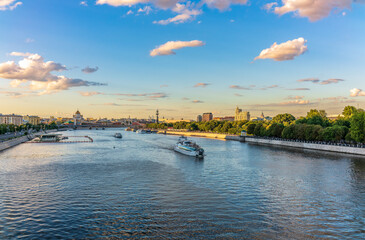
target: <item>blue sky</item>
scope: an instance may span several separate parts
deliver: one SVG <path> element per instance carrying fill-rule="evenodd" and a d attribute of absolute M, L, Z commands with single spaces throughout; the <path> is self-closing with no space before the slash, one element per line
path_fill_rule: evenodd
<path fill-rule="evenodd" d="M 364 70 L 365 56 L 365 4 L 348 4 L 349 0 L 333 0 L 340 6 L 333 9 L 328 17 L 320 8 L 314 11 L 320 14 L 320 19 L 311 22 L 312 15 L 303 15 L 298 8 L 281 16 L 274 9 L 264 10 L 265 3 L 277 2 L 277 7 L 285 6 L 285 1 L 249 1 L 245 4 L 232 4 L 226 9 L 218 9 L 207 3 L 219 4 L 221 0 L 191 3 L 184 1 L 177 3 L 200 12 L 183 23 L 157 24 L 152 22 L 171 18 L 181 13 L 174 11 L 174 5 L 162 10 L 155 2 L 116 7 L 109 4 L 96 5 L 96 0 L 86 1 L 88 6 L 80 5 L 81 1 L 41 0 L 24 1 L 12 10 L 8 8 L 20 1 L 0 0 L 0 4 L 10 2 L 7 9 L 0 10 L 0 64 L 10 61 L 17 62 L 30 56 L 10 56 L 12 52 L 37 54 L 42 57 L 44 62 L 51 61 L 65 65 L 67 70 L 49 72 L 56 76 L 64 76 L 68 79 L 83 79 L 79 86 L 63 86 L 54 90 L 45 90 L 45 85 L 34 87 L 28 85 L 54 81 L 49 79 L 26 79 L 21 85 L 10 84 L 20 78 L 11 75 L 9 68 L 0 68 L 0 105 L 2 113 L 37 114 L 43 116 L 72 114 L 78 107 L 85 116 L 96 117 L 125 117 L 129 116 L 146 117 L 154 114 L 154 109 L 160 108 L 161 115 L 171 118 L 193 118 L 203 112 L 212 112 L 217 116 L 233 115 L 236 104 L 258 116 L 262 111 L 271 116 L 281 112 L 290 112 L 297 116 L 303 115 L 311 108 L 325 109 L 330 114 L 338 114 L 343 107 L 350 104 L 364 108 L 365 98 Z M 288 60 L 276 61 L 272 58 L 253 60 L 265 49 L 269 49 L 273 43 L 281 44 L 304 37 L 306 51 Z M 150 51 L 170 41 L 188 42 L 194 40 L 201 41 L 203 46 L 178 48 L 175 55 L 150 56 Z M 296 81 L 315 77 L 321 81 L 331 79 L 341 79 L 330 84 Z M 80 71 L 87 66 L 99 68 L 96 72 L 87 74 Z M 142 12 L 136 16 L 136 11 L 147 6 L 151 8 L 150 13 Z M 250 90 L 230 88 L 233 84 Z M 207 83 L 206 87 L 193 87 L 199 83 Z M 357 94 L 350 95 L 350 89 L 358 89 Z M 306 87 L 311 90 L 289 90 Z M 320 7 L 325 8 L 327 0 L 320 0 L 324 3 Z M 340 7 L 351 5 L 351 9 Z M 134 13 L 126 15 L 130 9 Z"/>

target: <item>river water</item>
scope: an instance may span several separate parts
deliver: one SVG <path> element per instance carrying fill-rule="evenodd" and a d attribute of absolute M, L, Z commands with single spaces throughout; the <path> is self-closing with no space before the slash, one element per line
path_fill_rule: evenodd
<path fill-rule="evenodd" d="M 164 239 L 169 238 L 204 239 L 360 239 L 365 237 L 365 159 L 342 155 L 268 147 L 235 142 L 198 138 L 194 139 L 206 150 L 205 160 L 199 160 L 173 152 L 172 147 L 177 140 L 177 136 L 151 135 L 122 132 L 123 139 L 112 138 L 115 130 L 84 130 L 63 132 L 64 135 L 72 136 L 87 135 L 94 139 L 94 143 L 60 144 L 23 144 L 0 153 L 0 239 L 96 239 L 141 238 Z"/>

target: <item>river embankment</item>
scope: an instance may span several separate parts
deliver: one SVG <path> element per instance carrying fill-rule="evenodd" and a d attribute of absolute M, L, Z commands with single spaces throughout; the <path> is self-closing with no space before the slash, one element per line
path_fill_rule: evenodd
<path fill-rule="evenodd" d="M 292 148 L 313 150 L 327 152 L 350 154 L 356 155 L 365 156 L 365 148 L 362 148 L 350 146 L 344 146 L 335 144 L 303 142 L 297 141 L 288 141 L 276 139 L 271 139 L 251 137 L 243 137 L 235 135 L 231 135 L 215 133 L 198 132 L 178 131 L 170 131 L 160 130 L 157 132 L 161 134 L 174 135 L 182 135 L 186 136 L 195 137 L 209 138 L 221 140 L 230 140 L 250 143 L 251 144 L 257 144 L 273 146 L 278 147 Z"/>
<path fill-rule="evenodd" d="M 358 155 L 364 156 L 365 158 L 365 148 L 356 147 L 350 146 L 346 146 L 334 144 L 335 143 L 331 144 L 323 143 L 324 144 L 301 141 L 293 141 L 287 140 L 289 141 L 274 139 L 268 139 L 252 137 L 245 137 L 245 142 L 253 144 L 269 145 L 273 146 L 290 148 L 305 149 L 321 151 L 339 153 Z"/>
<path fill-rule="evenodd" d="M 0 152 L 7 149 L 14 147 L 22 143 L 24 143 L 31 140 L 35 137 L 40 135 L 53 132 L 57 132 L 59 130 L 55 129 L 51 129 L 53 130 L 48 130 L 45 132 L 40 132 L 34 133 L 27 135 L 19 137 L 14 138 L 6 141 L 0 142 Z"/>
<path fill-rule="evenodd" d="M 32 137 L 28 136 L 21 136 L 23 137 L 19 137 L 9 140 L 5 141 L 0 143 L 0 152 L 2 151 L 18 145 L 20 144 L 28 141 L 31 140 Z"/>

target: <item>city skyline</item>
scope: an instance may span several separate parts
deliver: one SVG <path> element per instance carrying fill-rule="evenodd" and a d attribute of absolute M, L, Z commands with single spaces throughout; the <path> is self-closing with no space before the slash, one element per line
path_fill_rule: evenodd
<path fill-rule="evenodd" d="M 1 114 L 38 115 L 42 117 L 57 116 L 71 116 L 78 108 L 85 116 L 97 118 L 102 117 L 114 118 L 131 117 L 146 118 L 159 109 L 162 117 L 180 119 L 196 119 L 197 115 L 210 111 L 215 116 L 233 116 L 236 105 L 258 117 L 262 111 L 269 116 L 287 112 L 297 117 L 305 115 L 311 108 L 324 109 L 330 115 L 340 114 L 346 104 L 364 108 L 365 100 L 364 70 L 362 64 L 365 60 L 364 1 L 336 0 L 320 0 L 316 6 L 299 5 L 297 0 L 277 1 L 201 1 L 128 1 L 122 0 L 64 1 L 40 1 L 24 2 L 12 0 L 2 0 L 0 4 L 0 35 L 5 37 L 0 38 L 0 98 Z"/>

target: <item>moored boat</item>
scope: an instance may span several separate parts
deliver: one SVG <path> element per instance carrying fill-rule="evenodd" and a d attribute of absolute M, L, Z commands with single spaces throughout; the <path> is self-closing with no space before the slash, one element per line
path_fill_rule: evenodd
<path fill-rule="evenodd" d="M 185 155 L 191 156 L 199 158 L 203 158 L 204 156 L 204 149 L 203 149 L 193 141 L 189 140 L 184 136 L 181 136 L 176 144 L 175 143 L 174 150 L 177 152 L 181 153 Z"/>

